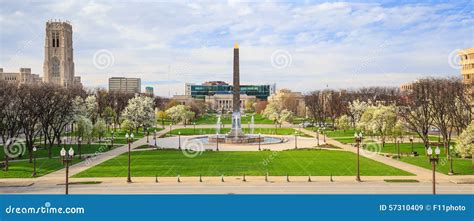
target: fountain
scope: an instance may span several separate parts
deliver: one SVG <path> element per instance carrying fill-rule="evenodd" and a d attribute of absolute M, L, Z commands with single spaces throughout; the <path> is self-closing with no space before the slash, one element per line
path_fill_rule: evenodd
<path fill-rule="evenodd" d="M 234 46 L 233 76 L 233 101 L 232 124 L 230 132 L 224 135 L 219 135 L 220 129 L 220 115 L 218 118 L 217 127 L 217 131 L 216 135 L 210 136 L 208 138 L 208 143 L 216 143 L 214 142 L 233 144 L 257 144 L 276 143 L 283 142 L 283 139 L 274 137 L 257 136 L 253 134 L 254 121 L 254 117 L 252 115 L 251 122 L 252 127 L 251 134 L 246 134 L 242 131 L 241 118 L 240 105 L 241 107 L 240 96 L 240 84 L 239 61 L 239 48 L 237 42 Z"/>

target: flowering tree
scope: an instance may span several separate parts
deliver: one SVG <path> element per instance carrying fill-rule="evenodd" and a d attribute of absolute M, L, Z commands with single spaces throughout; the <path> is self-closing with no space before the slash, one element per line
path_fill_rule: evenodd
<path fill-rule="evenodd" d="M 177 122 L 181 122 L 182 120 L 185 124 L 187 120 L 191 120 L 195 116 L 194 112 L 190 111 L 190 109 L 188 106 L 182 105 L 176 105 L 166 110 L 166 113 L 172 121 Z"/>
<path fill-rule="evenodd" d="M 98 115 L 98 106 L 97 99 L 95 95 L 89 95 L 85 100 L 84 102 L 87 115 L 91 120 L 93 124 L 97 121 Z"/>
<path fill-rule="evenodd" d="M 94 136 L 98 138 L 100 142 L 103 137 L 105 137 L 107 129 L 107 126 L 104 120 L 100 118 L 99 118 L 95 124 L 94 125 L 93 132 Z"/>
<path fill-rule="evenodd" d="M 360 120 L 365 111 L 369 106 L 369 104 L 368 103 L 363 101 L 356 100 L 349 103 L 348 110 L 349 117 L 351 118 L 353 127 L 357 126 L 356 125 Z"/>
<path fill-rule="evenodd" d="M 167 118 L 168 120 L 168 113 L 167 115 L 166 111 L 160 111 L 156 112 L 156 118 L 158 122 L 158 120 L 161 121 L 162 127 L 164 127 L 164 122 Z"/>
<path fill-rule="evenodd" d="M 351 123 L 350 119 L 347 115 L 343 115 L 337 119 L 336 122 L 338 128 L 343 130 L 345 133 L 345 130 L 347 130 L 351 127 Z"/>
<path fill-rule="evenodd" d="M 394 106 L 386 106 L 381 105 L 377 106 L 373 113 L 373 115 L 372 119 L 369 124 L 373 132 L 379 135 L 382 141 L 382 147 L 384 147 L 386 136 L 393 131 L 393 127 L 394 128 L 397 121 L 397 117 L 396 115 Z"/>
<path fill-rule="evenodd" d="M 286 109 L 282 109 L 280 105 L 274 102 L 270 102 L 267 106 L 263 112 L 263 115 L 267 118 L 273 121 L 277 124 L 281 125 L 284 121 L 291 121 L 294 116 L 294 113 Z"/>
<path fill-rule="evenodd" d="M 90 119 L 85 116 L 81 115 L 79 115 L 76 120 L 76 126 L 77 134 L 80 138 L 81 137 L 89 142 L 91 142 L 90 141 L 92 137 L 93 125 Z"/>
<path fill-rule="evenodd" d="M 471 121 L 470 125 L 460 134 L 459 138 L 459 142 L 456 146 L 457 153 L 458 151 L 462 157 L 467 158 L 467 157 L 474 158 L 474 121 Z"/>
<path fill-rule="evenodd" d="M 153 101 L 153 99 L 149 97 L 145 96 L 136 95 L 134 98 L 130 99 L 128 104 L 122 113 L 122 117 L 130 123 L 132 128 L 136 128 L 137 132 L 139 127 L 148 127 L 154 124 L 155 120 Z"/>

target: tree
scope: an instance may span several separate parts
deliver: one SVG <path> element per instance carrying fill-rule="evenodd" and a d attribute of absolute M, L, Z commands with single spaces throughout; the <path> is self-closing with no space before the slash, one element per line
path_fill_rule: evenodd
<path fill-rule="evenodd" d="M 83 115 L 79 115 L 76 119 L 76 130 L 78 137 L 85 140 L 89 145 L 91 142 L 91 140 L 93 136 L 93 125 L 91 120 L 85 116 Z M 81 153 L 81 151 L 79 148 L 79 153 Z"/>
<path fill-rule="evenodd" d="M 373 113 L 372 119 L 369 124 L 372 131 L 380 136 L 382 141 L 382 147 L 384 147 L 386 136 L 390 134 L 393 130 L 397 121 L 397 117 L 395 111 L 394 106 L 388 106 L 378 105 Z"/>
<path fill-rule="evenodd" d="M 351 125 L 350 119 L 347 115 L 343 115 L 338 118 L 337 118 L 336 122 L 337 128 L 341 129 L 345 132 L 346 130 L 350 129 Z"/>
<path fill-rule="evenodd" d="M 172 121 L 176 122 L 180 122 L 182 121 L 185 125 L 186 121 L 186 120 L 191 119 L 194 117 L 194 112 L 190 111 L 188 106 L 182 105 L 176 105 L 166 110 L 166 113 Z"/>
<path fill-rule="evenodd" d="M 365 111 L 369 105 L 368 103 L 364 101 L 359 101 L 358 99 L 349 103 L 348 110 L 348 115 L 351 119 L 353 127 L 357 126 L 356 125 L 359 121 L 362 115 Z"/>
<path fill-rule="evenodd" d="M 164 122 L 167 118 L 168 120 L 168 113 L 167 115 L 166 111 L 159 111 L 157 112 L 156 113 L 156 119 L 160 121 L 161 121 L 162 126 L 164 129 Z"/>
<path fill-rule="evenodd" d="M 104 137 L 105 137 L 107 130 L 107 126 L 104 120 L 100 118 L 99 118 L 95 124 L 94 123 L 93 131 L 94 137 L 97 137 L 99 141 L 100 143 L 102 139 Z"/>
<path fill-rule="evenodd" d="M 267 118 L 273 121 L 281 127 L 281 124 L 285 121 L 291 121 L 294 116 L 294 113 L 286 109 L 281 109 L 281 106 L 274 102 L 270 102 L 267 106 L 263 112 L 263 115 Z"/>
<path fill-rule="evenodd" d="M 310 115 L 314 120 L 320 124 L 324 122 L 325 122 L 325 118 L 324 105 L 325 102 L 322 91 L 314 91 L 304 97 L 305 103 L 309 111 Z"/>
<path fill-rule="evenodd" d="M 19 86 L 18 94 L 18 98 L 19 108 L 17 111 L 19 112 L 19 123 L 23 134 L 25 138 L 25 143 L 28 150 L 30 163 L 32 162 L 33 156 L 32 152 L 35 139 L 40 130 L 39 123 L 40 116 L 38 115 L 41 113 L 39 101 L 43 98 L 41 89 L 39 85 L 29 84 L 23 84 Z"/>
<path fill-rule="evenodd" d="M 17 111 L 19 107 L 18 99 L 18 88 L 14 84 L 8 83 L 4 81 L 0 81 L 0 106 L 2 107 L 0 110 L 0 134 L 4 145 L 3 150 L 6 154 L 4 154 L 5 162 L 5 171 L 8 171 L 10 147 L 14 143 L 10 141 L 13 141 L 17 137 L 20 130 L 19 116 L 19 112 Z"/>
<path fill-rule="evenodd" d="M 412 131 L 416 133 L 422 140 L 424 144 L 425 149 L 427 149 L 429 145 L 429 138 L 428 133 L 433 120 L 430 109 L 430 94 L 429 96 L 430 80 L 428 79 L 421 79 L 412 84 L 412 90 L 408 91 L 406 95 L 405 94 L 405 99 L 400 106 L 397 107 L 397 112 L 399 117 L 404 121 L 407 128 Z"/>
<path fill-rule="evenodd" d="M 465 130 L 460 134 L 459 139 L 459 143 L 455 146 L 458 153 L 464 158 L 474 158 L 474 121 L 471 121 L 471 122 Z"/>
<path fill-rule="evenodd" d="M 98 106 L 97 99 L 95 95 L 89 95 L 85 100 L 85 106 L 88 118 L 91 119 L 92 123 L 95 124 L 99 115 L 99 111 Z"/>
<path fill-rule="evenodd" d="M 138 127 L 148 127 L 154 124 L 155 120 L 154 107 L 153 99 L 149 97 L 138 95 L 131 99 L 130 99 L 128 104 L 122 113 L 122 117 L 130 122 L 134 128 L 138 131 Z"/>
<path fill-rule="evenodd" d="M 102 115 L 105 122 L 107 126 L 107 131 L 109 131 L 110 127 L 110 126 L 113 122 L 115 118 L 116 113 L 112 107 L 108 106 L 104 109 L 104 111 Z"/>

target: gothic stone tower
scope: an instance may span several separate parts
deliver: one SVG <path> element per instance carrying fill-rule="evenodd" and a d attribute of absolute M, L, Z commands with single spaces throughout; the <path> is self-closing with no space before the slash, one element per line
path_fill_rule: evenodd
<path fill-rule="evenodd" d="M 43 69 L 44 73 L 44 82 L 56 84 L 62 86 L 68 86 L 74 84 L 74 71 L 72 33 L 72 27 L 69 22 L 53 21 L 48 21 L 46 24 L 45 47 L 45 56 Z"/>

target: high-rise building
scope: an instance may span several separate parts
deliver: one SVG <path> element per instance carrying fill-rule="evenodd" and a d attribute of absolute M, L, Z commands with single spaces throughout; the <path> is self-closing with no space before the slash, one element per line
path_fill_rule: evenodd
<path fill-rule="evenodd" d="M 113 92 L 132 93 L 141 93 L 141 79 L 139 78 L 134 78 L 116 77 L 113 77 L 109 78 L 109 92 Z"/>
<path fill-rule="evenodd" d="M 145 87 L 145 94 L 147 95 L 154 96 L 154 88 L 150 86 L 146 86 L 148 87 Z"/>
<path fill-rule="evenodd" d="M 463 80 L 463 81 L 466 85 L 466 92 L 469 96 L 471 100 L 471 106 L 474 111 L 474 48 L 466 48 L 468 49 L 463 49 L 459 51 L 460 60 L 461 68 L 461 73 Z"/>
<path fill-rule="evenodd" d="M 45 53 L 43 69 L 44 75 L 43 82 L 51 83 L 63 86 L 69 86 L 79 82 L 75 82 L 74 66 L 73 55 L 73 49 L 72 26 L 69 22 L 53 21 L 49 21 L 46 23 L 45 38 Z"/>
<path fill-rule="evenodd" d="M 3 72 L 3 68 L 0 68 L 0 80 L 3 80 L 11 83 L 20 84 L 32 84 L 41 82 L 41 78 L 36 74 L 32 74 L 30 68 L 20 68 L 19 72 Z"/>

